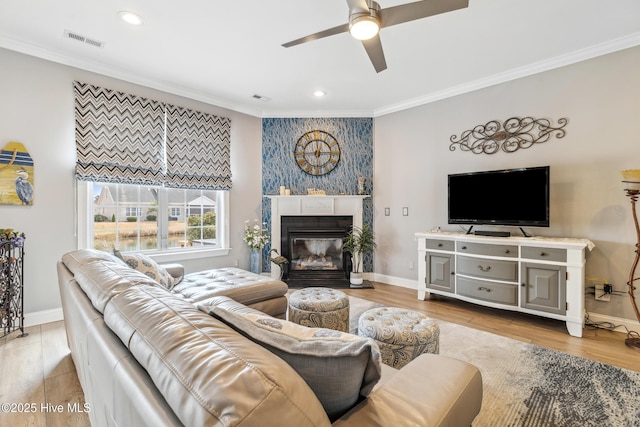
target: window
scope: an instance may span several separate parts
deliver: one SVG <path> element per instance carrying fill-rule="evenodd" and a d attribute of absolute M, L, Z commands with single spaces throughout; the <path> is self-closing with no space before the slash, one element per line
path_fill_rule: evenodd
<path fill-rule="evenodd" d="M 195 249 L 203 250 L 224 249 L 226 244 L 224 224 L 226 191 L 178 189 L 151 186 L 86 182 L 87 206 L 86 242 L 83 246 L 111 252 L 115 249 L 123 251 L 162 251 L 183 252 Z"/>
<path fill-rule="evenodd" d="M 141 217 L 143 212 L 142 208 L 138 207 L 126 207 L 125 210 L 125 216 L 128 217 Z"/>
<path fill-rule="evenodd" d="M 143 250 L 161 252 L 206 252 L 223 249 L 220 253 L 228 252 L 228 202 L 228 191 L 231 187 L 230 150 L 231 124 L 230 119 L 80 82 L 74 82 L 76 131 L 76 177 L 78 184 L 78 235 L 80 247 L 91 247 L 108 251 L 118 248 L 123 251 Z"/>

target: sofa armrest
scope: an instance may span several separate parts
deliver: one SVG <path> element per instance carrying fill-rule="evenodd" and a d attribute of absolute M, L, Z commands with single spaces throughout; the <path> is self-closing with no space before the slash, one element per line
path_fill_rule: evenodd
<path fill-rule="evenodd" d="M 161 264 L 161 266 L 167 270 L 167 271 L 173 278 L 180 279 L 184 276 L 184 267 L 182 264 L 176 263 L 168 263 L 166 264 Z"/>
<path fill-rule="evenodd" d="M 372 426 L 470 426 L 480 410 L 482 399 L 482 380 L 480 372 L 474 365 L 449 357 L 432 354 L 423 354 L 405 366 L 372 393 L 362 402 L 338 420 L 332 425 L 341 427 Z"/>

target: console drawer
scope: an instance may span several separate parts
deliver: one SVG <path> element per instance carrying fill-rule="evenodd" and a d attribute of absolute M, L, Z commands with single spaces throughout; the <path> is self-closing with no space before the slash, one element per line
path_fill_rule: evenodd
<path fill-rule="evenodd" d="M 458 256 L 457 267 L 457 272 L 460 274 L 483 278 L 516 282 L 518 279 L 518 261 L 508 261 L 487 259 Z"/>
<path fill-rule="evenodd" d="M 521 249 L 522 252 L 521 257 L 523 258 L 535 260 L 544 260 L 562 262 L 567 262 L 567 253 L 566 249 L 551 248 L 539 247 L 529 247 L 523 246 Z"/>
<path fill-rule="evenodd" d="M 517 245 L 498 245 L 467 242 L 457 242 L 457 251 L 461 253 L 467 253 L 481 255 L 504 257 L 517 258 L 518 254 L 518 249 Z"/>
<path fill-rule="evenodd" d="M 428 239 L 426 241 L 426 249 L 442 250 L 449 251 L 454 251 L 454 241 L 450 240 Z"/>
<path fill-rule="evenodd" d="M 476 299 L 498 303 L 512 305 L 517 305 L 518 288 L 517 285 L 511 285 L 507 284 L 486 282 L 462 277 L 457 277 L 457 294 L 467 296 Z"/>

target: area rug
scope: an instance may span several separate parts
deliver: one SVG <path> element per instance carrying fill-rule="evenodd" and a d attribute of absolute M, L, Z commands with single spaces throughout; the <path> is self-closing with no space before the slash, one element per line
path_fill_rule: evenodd
<path fill-rule="evenodd" d="M 375 303 L 358 297 L 349 296 L 350 315 L 349 320 L 349 329 L 350 333 L 357 335 L 358 325 L 358 320 L 361 314 L 367 310 L 376 307 L 382 306 L 382 304 Z"/>
<path fill-rule="evenodd" d="M 440 330 L 440 354 L 452 357 L 472 363 L 481 370 L 483 381 L 483 402 L 481 410 L 472 427 L 516 426 L 537 427 L 581 427 L 588 426 L 611 427 L 631 427 L 640 426 L 640 373 L 618 368 L 463 326 L 439 320 Z M 350 297 L 351 311 L 350 325 L 357 331 L 357 316 L 368 309 L 380 305 L 358 298 Z"/>

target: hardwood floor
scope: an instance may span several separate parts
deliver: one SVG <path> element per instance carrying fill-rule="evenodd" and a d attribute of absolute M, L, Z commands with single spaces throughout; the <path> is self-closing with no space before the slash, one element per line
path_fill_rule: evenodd
<path fill-rule="evenodd" d="M 15 332 L 7 337 L 0 339 L 0 404 L 4 404 L 0 413 L 0 426 L 73 426 L 81 427 L 90 425 L 88 415 L 82 411 L 83 395 L 67 345 L 63 321 L 28 328 L 29 336 L 18 339 L 19 332 Z M 423 312 L 433 318 L 459 324 L 619 367 L 640 372 L 640 354 L 624 345 L 625 334 L 599 329 L 584 329 L 583 338 L 570 337 L 563 322 L 517 313 L 487 308 L 443 297 L 432 297 L 426 301 L 417 300 L 417 291 L 375 282 L 375 289 L 343 289 L 347 294 L 387 305 L 404 307 Z M 10 411 L 6 410 L 8 403 Z"/>
<path fill-rule="evenodd" d="M 582 338 L 573 337 L 568 334 L 564 322 L 526 314 L 494 309 L 434 295 L 423 301 L 417 299 L 417 291 L 375 282 L 375 289 L 344 289 L 344 293 L 386 305 L 405 307 L 425 313 L 430 317 L 458 324 L 574 355 L 593 360 L 606 364 L 640 372 L 640 353 L 624 345 L 625 334 L 602 329 L 584 328 Z"/>
<path fill-rule="evenodd" d="M 84 397 L 67 344 L 63 321 L 26 328 L 29 336 L 18 338 L 20 332 L 15 332 L 0 340 L 0 426 L 58 426 L 81 427 L 90 425 L 88 415 L 83 411 Z"/>

